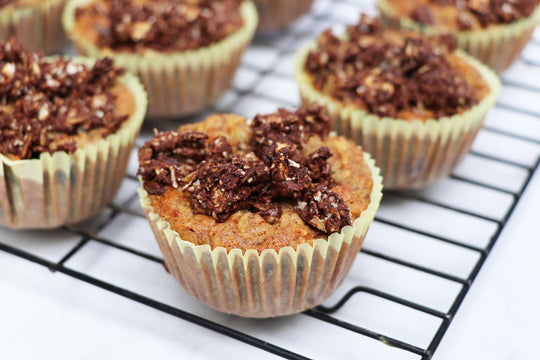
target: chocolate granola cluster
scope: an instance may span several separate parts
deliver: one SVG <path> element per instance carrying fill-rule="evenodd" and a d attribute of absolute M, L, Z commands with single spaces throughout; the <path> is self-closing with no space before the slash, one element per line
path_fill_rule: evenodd
<path fill-rule="evenodd" d="M 318 39 L 318 48 L 309 53 L 305 65 L 306 71 L 312 75 L 313 84 L 316 89 L 329 94 L 340 101 L 357 103 L 359 107 L 379 116 L 397 117 L 401 111 L 420 109 L 430 110 L 438 117 L 453 115 L 471 107 L 477 103 L 472 90 L 464 78 L 450 66 L 444 55 L 456 49 L 449 35 L 428 40 L 414 35 L 405 36 L 403 41 L 390 41 L 382 29 L 379 20 L 362 14 L 359 24 L 347 28 L 348 37 L 344 39 L 336 36 L 329 30 L 322 33 Z"/>
<path fill-rule="evenodd" d="M 78 20 L 83 16 L 103 18 L 108 19 L 108 27 L 101 29 L 97 23 L 99 30 L 98 45 L 119 50 L 132 51 L 148 48 L 160 51 L 187 51 L 210 45 L 223 39 L 241 27 L 243 22 L 239 9 L 242 0 L 153 0 L 149 1 L 127 0 L 110 0 L 105 2 L 98 0 L 86 7 L 77 9 L 75 15 Z"/>
<path fill-rule="evenodd" d="M 92 68 L 72 62 L 64 58 L 49 60 L 38 54 L 26 51 L 19 43 L 13 39 L 0 43 L 0 153 L 15 156 L 21 159 L 39 158 L 40 153 L 59 151 L 74 152 L 77 148 L 76 140 L 70 136 L 94 129 L 103 129 L 103 136 L 116 132 L 127 116 L 115 116 L 114 97 L 110 89 L 124 70 L 114 67 L 111 59 L 98 60 Z"/>
<path fill-rule="evenodd" d="M 493 24 L 507 24 L 531 15 L 538 4 L 538 0 L 430 0 L 430 3 L 445 6 L 455 6 L 460 11 L 456 19 L 459 30 L 472 30 L 475 19 L 484 28 Z M 413 11 L 411 15 L 414 20 L 424 24 L 434 24 L 434 17 L 428 5 L 419 5 Z"/>
<path fill-rule="evenodd" d="M 219 135 L 210 141 L 206 134 L 192 131 L 188 132 L 171 131 L 158 134 L 138 151 L 140 165 L 138 173 L 142 178 L 145 190 L 154 195 L 163 195 L 168 186 L 189 193 L 193 213 L 211 216 L 219 222 L 227 220 L 232 213 L 241 210 L 248 210 L 258 214 L 271 224 L 277 222 L 281 215 L 281 203 L 293 203 L 300 217 L 308 224 L 327 234 L 339 231 L 345 226 L 352 224 L 349 208 L 340 195 L 330 189 L 336 184 L 327 161 L 332 155 L 328 147 L 322 147 L 305 156 L 302 151 L 304 143 L 312 136 L 327 137 L 329 130 L 329 120 L 321 114 L 318 107 L 291 112 L 281 109 L 270 115 L 257 115 L 250 124 L 252 135 L 247 149 L 235 153 L 225 137 Z"/>

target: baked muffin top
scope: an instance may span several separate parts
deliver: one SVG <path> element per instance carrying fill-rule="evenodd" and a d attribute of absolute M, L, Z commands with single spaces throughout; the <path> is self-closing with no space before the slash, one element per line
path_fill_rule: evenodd
<path fill-rule="evenodd" d="M 76 25 L 73 31 L 102 48 L 109 48 L 115 51 L 140 52 L 149 49 L 161 52 L 188 51 L 211 45 L 222 40 L 242 27 L 243 21 L 240 11 L 241 0 L 96 0 L 77 8 L 75 12 Z"/>
<path fill-rule="evenodd" d="M 264 250 L 292 246 L 326 237 L 352 223 L 369 205 L 373 181 L 370 170 L 364 160 L 362 150 L 353 142 L 342 137 L 328 135 L 330 121 L 320 114 L 320 108 L 309 108 L 294 112 L 283 110 L 267 115 L 258 115 L 248 124 L 244 118 L 233 115 L 215 115 L 198 124 L 182 126 L 178 131 L 159 133 L 139 150 L 139 172 L 145 189 L 149 194 L 154 212 L 170 224 L 182 239 L 199 245 L 206 244 L 217 247 Z"/>
<path fill-rule="evenodd" d="M 352 26 L 348 26 L 344 37 L 338 37 L 329 30 L 324 31 L 317 39 L 317 47 L 308 53 L 304 69 L 310 76 L 313 86 L 318 90 L 342 102 L 353 105 L 374 115 L 410 120 L 424 120 L 459 114 L 476 105 L 489 91 L 489 87 L 475 68 L 455 52 L 455 44 L 451 36 L 439 36 L 428 39 L 412 32 L 399 33 L 392 30 L 383 30 L 379 20 L 362 14 L 360 22 Z"/>
<path fill-rule="evenodd" d="M 132 95 L 124 86 L 117 84 L 118 77 L 125 73 L 123 69 L 114 66 L 111 59 L 97 60 L 92 68 L 62 57 L 46 58 L 40 54 L 26 51 L 15 39 L 0 42 L 0 153 L 13 160 L 37 158 L 44 152 L 64 151 L 72 154 L 83 144 L 106 136 L 117 131 L 128 118 L 134 107 Z"/>
<path fill-rule="evenodd" d="M 539 0 L 409 0 L 405 1 L 401 0 L 385 0 L 401 15 L 410 18 L 420 23 L 437 26 L 451 31 L 458 30 L 462 31 L 482 29 L 493 25 L 504 24 L 508 24 L 531 15 L 539 3 Z"/>

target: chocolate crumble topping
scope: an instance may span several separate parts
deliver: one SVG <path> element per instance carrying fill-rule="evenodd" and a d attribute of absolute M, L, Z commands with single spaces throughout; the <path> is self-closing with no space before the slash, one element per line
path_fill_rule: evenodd
<path fill-rule="evenodd" d="M 469 30 L 473 28 L 473 18 L 476 18 L 481 27 L 485 28 L 493 24 L 507 24 L 531 15 L 538 4 L 538 0 L 430 0 L 430 3 L 442 6 L 454 6 L 458 8 L 459 12 L 456 20 L 459 30 Z M 416 21 L 425 24 L 433 24 L 433 17 L 428 5 L 419 5 L 412 12 L 411 17 Z"/>
<path fill-rule="evenodd" d="M 449 116 L 464 111 L 477 103 L 474 93 L 466 81 L 448 62 L 445 56 L 455 49 L 455 44 L 451 37 L 447 36 L 426 39 L 414 34 L 404 36 L 382 30 L 377 20 L 362 14 L 359 24 L 347 28 L 347 39 L 341 39 L 328 30 L 322 33 L 318 39 L 318 48 L 309 53 L 305 65 L 306 71 L 311 74 L 314 87 L 318 90 L 329 94 L 340 101 L 352 102 L 371 113 L 380 116 L 398 117 L 400 112 L 421 109 L 431 110 L 436 117 Z"/>
<path fill-rule="evenodd" d="M 96 24 L 99 33 L 98 46 L 111 48 L 122 51 L 135 51 L 147 48 L 159 51 L 183 51 L 192 50 L 218 42 L 237 30 L 244 24 L 239 10 L 242 0 L 157 0 L 147 1 L 125 0 L 111 0 L 107 1 L 97 0 L 87 6 L 76 9 L 76 19 L 89 18 L 106 19 L 107 26 Z"/>
<path fill-rule="evenodd" d="M 320 184 L 317 184 L 310 189 L 306 195 L 306 202 L 299 202 L 299 216 L 307 223 L 321 231 L 327 233 L 331 233 L 339 231 L 345 226 L 350 224 L 349 208 L 341 197 L 327 187 Z"/>
<path fill-rule="evenodd" d="M 100 135 L 104 137 L 118 130 L 127 117 L 115 115 L 114 97 L 110 89 L 124 70 L 115 67 L 110 59 L 98 60 L 92 68 L 60 57 L 54 60 L 46 59 L 42 55 L 26 51 L 19 43 L 12 39 L 0 43 L 0 153 L 14 156 L 20 159 L 38 158 L 41 152 L 65 151 L 72 154 L 77 148 L 77 141 L 71 136 L 97 129 L 102 129 Z"/>
<path fill-rule="evenodd" d="M 286 143 L 291 143 L 301 147 L 301 144 L 315 134 L 322 137 L 326 137 L 330 130 L 330 124 L 327 118 L 321 115 L 319 107 L 311 107 L 306 109 L 302 108 L 295 112 L 291 112 L 284 109 L 280 109 L 275 113 L 267 115 L 256 115 L 251 124 L 253 135 L 251 141 L 251 147 L 257 147 L 266 144 L 270 145 L 281 142 Z"/>
<path fill-rule="evenodd" d="M 191 205 L 194 212 L 214 217 L 217 221 L 224 222 L 232 213 L 242 209 L 249 209 L 252 201 L 251 196 L 261 191 L 267 184 L 270 179 L 270 175 L 267 166 L 251 153 L 243 156 L 234 154 L 229 161 L 225 161 L 221 158 L 212 157 L 200 164 L 195 173 L 192 183 L 186 190 L 191 194 Z"/>
<path fill-rule="evenodd" d="M 152 140 L 146 142 L 144 146 L 140 148 L 138 153 L 140 166 L 138 172 L 145 182 L 145 189 L 152 194 L 163 194 L 167 185 L 177 188 L 184 183 L 184 178 L 195 171 L 196 167 L 199 163 L 207 158 L 207 143 L 208 137 L 205 133 L 193 132 L 180 133 L 176 131 L 169 131 L 157 134 Z"/>
<path fill-rule="evenodd" d="M 144 189 L 152 195 L 163 195 L 167 187 L 171 186 L 189 194 L 193 213 L 209 215 L 219 222 L 226 221 L 235 211 L 246 210 L 259 214 L 270 224 L 277 222 L 281 215 L 281 208 L 278 203 L 289 203 L 294 205 L 298 214 L 306 223 L 327 234 L 341 230 L 352 221 L 349 208 L 340 196 L 330 189 L 337 184 L 331 176 L 331 168 L 327 161 L 332 155 L 328 147 L 322 147 L 306 155 L 300 150 L 310 137 L 318 136 L 324 139 L 329 133 L 329 119 L 322 115 L 319 106 L 293 112 L 281 109 L 272 114 L 256 116 L 250 124 L 251 136 L 248 149 L 235 152 L 225 137 L 218 136 L 211 140 L 205 134 L 192 131 L 185 132 L 173 131 L 159 134 L 141 148 L 139 152 L 140 167 L 138 173 L 142 177 Z"/>
<path fill-rule="evenodd" d="M 326 162 L 332 155 L 328 147 L 322 147 L 317 150 L 309 154 L 305 160 L 305 166 L 309 169 L 310 173 L 310 177 L 313 181 L 321 184 L 329 188 L 333 187 L 336 184 L 334 179 L 331 176 L 331 170 L 330 165 Z"/>
<path fill-rule="evenodd" d="M 284 198 L 291 198 L 297 200 L 310 188 L 313 182 L 308 168 L 297 161 L 300 156 L 294 144 L 278 144 L 273 152 L 265 159 L 270 168 L 270 172 L 273 182 L 273 191 L 277 197 Z"/>

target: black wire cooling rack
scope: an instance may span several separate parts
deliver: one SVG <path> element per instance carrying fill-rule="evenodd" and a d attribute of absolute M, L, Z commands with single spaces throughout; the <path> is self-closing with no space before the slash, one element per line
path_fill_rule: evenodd
<path fill-rule="evenodd" d="M 540 165 L 540 133 L 530 129 L 539 129 L 540 109 L 532 99 L 540 95 L 540 38 L 536 36 L 525 51 L 520 62 L 503 76 L 503 94 L 490 114 L 469 155 L 450 177 L 423 191 L 395 193 L 387 192 L 366 242 L 345 283 L 325 304 L 295 316 L 304 316 L 362 337 L 368 337 L 425 360 L 432 357 L 533 175 Z M 122 286 L 103 276 L 96 276 L 70 263 L 93 243 L 133 255 L 145 261 L 162 264 L 161 257 L 125 241 L 119 241 L 109 229 L 113 225 L 127 227 L 144 217 L 137 201 L 136 156 L 135 150 L 120 194 L 111 205 L 93 220 L 76 226 L 66 226 L 61 231 L 75 235 L 79 240 L 58 260 L 53 261 L 40 253 L 41 247 L 26 246 L 17 233 L 4 230 L 0 239 L 0 250 L 93 285 L 176 317 L 214 331 L 217 336 L 227 336 L 243 343 L 288 359 L 304 359 L 318 356 L 302 354 L 277 341 L 269 342 L 250 333 L 249 328 L 239 329 L 171 304 Z M 344 1 L 318 0 L 311 12 L 286 31 L 271 37 L 258 38 L 247 52 L 230 91 L 209 112 L 235 112 L 246 116 L 273 111 L 280 106 L 291 107 L 299 103 L 292 75 L 292 57 L 298 45 L 330 26 L 356 21 L 360 9 L 374 10 L 372 1 Z M 395 331 L 387 324 L 380 325 L 381 317 L 376 314 L 378 306 L 392 313 L 389 323 L 399 323 L 400 311 L 422 314 L 424 319 L 405 331 Z M 163 130 L 178 127 L 179 121 L 155 123 L 144 129 L 138 142 L 139 146 L 152 135 L 152 126 Z M 421 341 L 407 333 L 426 324 Z M 438 283 L 452 289 L 439 296 Z M 25 234 L 25 238 L 40 237 L 40 233 Z M 395 279 L 384 278 L 382 268 Z M 187 120 L 197 122 L 207 114 Z M 453 260 L 446 259 L 449 253 L 454 253 Z M 365 315 L 374 311 L 372 318 Z M 369 300 L 357 301 L 368 296 Z"/>

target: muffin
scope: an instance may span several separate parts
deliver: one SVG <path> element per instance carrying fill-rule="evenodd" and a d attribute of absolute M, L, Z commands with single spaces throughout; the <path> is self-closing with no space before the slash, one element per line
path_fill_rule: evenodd
<path fill-rule="evenodd" d="M 0 85 L 2 96 L 0 107 L 0 225 L 15 229 L 52 228 L 86 219 L 100 211 L 114 196 L 124 176 L 130 152 L 143 120 L 146 107 L 146 95 L 139 81 L 132 75 L 124 74 L 124 70 L 115 66 L 111 59 L 93 60 L 78 58 L 72 60 L 60 57 L 48 58 L 26 51 L 14 39 L 0 43 Z"/>
<path fill-rule="evenodd" d="M 373 155 L 384 179 L 384 186 L 388 189 L 419 188 L 449 174 L 466 153 L 480 128 L 487 112 L 494 103 L 500 87 L 499 79 L 492 71 L 474 59 L 455 49 L 451 37 L 445 36 L 429 39 L 415 33 L 400 33 L 390 30 L 382 30 L 378 20 L 364 15 L 358 24 L 347 28 L 345 37 L 337 37 L 329 30 L 322 33 L 316 42 L 309 43 L 298 52 L 295 61 L 295 75 L 304 105 L 318 103 L 331 118 L 333 129 L 359 143 L 365 150 Z"/>
<path fill-rule="evenodd" d="M 497 72 L 502 72 L 516 61 L 529 39 L 540 18 L 540 0 L 413 0 L 409 1 L 393 0 L 378 0 L 377 4 L 385 25 L 395 29 L 409 29 L 429 35 L 444 33 L 452 34 L 456 40 L 459 48 L 467 52 L 489 66 Z"/>
<path fill-rule="evenodd" d="M 258 32 L 265 33 L 275 31 L 285 27 L 302 15 L 308 12 L 314 0 L 254 0 L 256 6 L 258 11 L 260 20 L 259 21 Z"/>
<path fill-rule="evenodd" d="M 0 40 L 4 40 L 13 36 L 26 47 L 31 50 L 38 51 L 43 51 L 48 54 L 56 52 L 62 48 L 66 42 L 66 37 L 61 24 L 61 18 L 66 0 L 4 0 L 0 2 Z"/>
<path fill-rule="evenodd" d="M 243 52 L 253 37 L 258 19 L 255 7 L 251 1 L 232 0 L 70 0 L 66 6 L 63 21 L 66 31 L 80 53 L 97 58 L 109 56 L 117 63 L 139 76 L 149 95 L 148 116 L 152 118 L 168 118 L 193 114 L 212 104 L 229 88 Z"/>
<path fill-rule="evenodd" d="M 215 115 L 198 124 L 182 126 L 179 130 L 161 133 L 144 145 L 139 152 L 139 174 L 143 183 L 139 193 L 142 205 L 165 259 L 166 266 L 188 293 L 207 305 L 221 311 L 247 317 L 270 317 L 295 313 L 317 305 L 326 299 L 343 280 L 360 248 L 381 199 L 381 179 L 372 159 L 353 142 L 342 137 L 328 134 L 329 120 L 320 114 L 320 108 L 311 108 L 293 112 L 282 109 L 272 114 L 258 115 L 250 122 L 236 115 Z"/>

